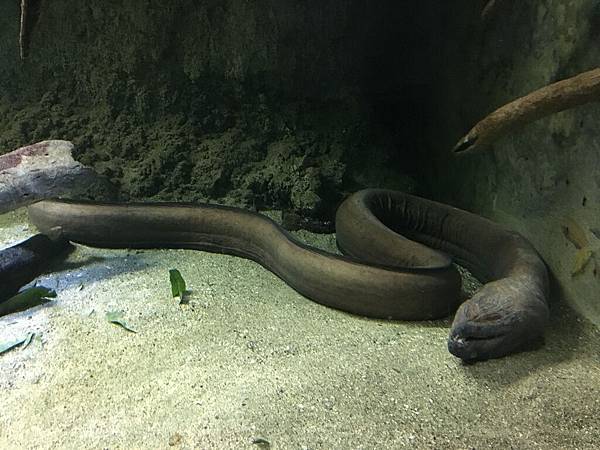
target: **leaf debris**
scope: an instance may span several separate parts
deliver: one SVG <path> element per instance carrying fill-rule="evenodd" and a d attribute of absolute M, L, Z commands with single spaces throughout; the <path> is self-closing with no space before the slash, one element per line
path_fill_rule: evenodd
<path fill-rule="evenodd" d="M 56 298 L 57 294 L 54 290 L 41 286 L 26 289 L 0 304 L 0 316 L 6 315 L 14 312 L 21 311 L 43 304 L 50 302 L 52 298 Z"/>
<path fill-rule="evenodd" d="M 28 333 L 28 335 L 23 338 L 18 339 L 11 341 L 0 343 L 0 354 L 2 354 L 22 344 L 23 344 L 23 349 L 29 345 L 35 334 L 36 333 Z"/>
<path fill-rule="evenodd" d="M 123 311 L 110 311 L 106 313 L 106 320 L 109 322 L 120 326 L 126 330 L 133 333 L 137 333 L 137 331 L 131 327 L 128 323 L 124 318 L 124 314 Z"/>
<path fill-rule="evenodd" d="M 180 303 L 184 303 L 186 295 L 190 292 L 186 288 L 186 283 L 179 270 L 175 269 L 169 269 L 169 275 L 171 286 L 172 298 L 179 297 Z"/>

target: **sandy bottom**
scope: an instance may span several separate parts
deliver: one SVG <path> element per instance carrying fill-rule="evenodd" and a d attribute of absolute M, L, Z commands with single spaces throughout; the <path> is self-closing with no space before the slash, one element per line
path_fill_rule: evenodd
<path fill-rule="evenodd" d="M 543 348 L 496 360 L 466 366 L 445 350 L 449 321 L 405 323 L 368 320 L 323 307 L 304 298 L 258 264 L 234 257 L 182 250 L 136 251 L 112 251 L 80 247 L 52 273 L 41 277 L 39 283 L 57 289 L 58 299 L 48 305 L 0 318 L 0 343 L 33 332 L 40 337 L 24 349 L 18 348 L 0 356 L 0 448 L 187 448 L 218 449 L 269 448 L 314 449 L 433 448 L 592 448 L 600 442 L 600 332 L 559 304 L 553 305 L 552 319 Z M 0 217 L 0 245 L 9 245 L 32 234 L 22 210 Z M 179 268 L 193 292 L 186 306 L 171 298 L 168 269 Z M 120 310 L 137 333 L 132 333 L 106 321 L 106 311 Z M 308 241 L 327 247 L 333 244 L 332 236 L 303 235 Z"/>

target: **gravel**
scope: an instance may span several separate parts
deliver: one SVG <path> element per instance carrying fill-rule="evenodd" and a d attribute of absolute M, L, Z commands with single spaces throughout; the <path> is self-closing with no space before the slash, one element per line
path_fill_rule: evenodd
<path fill-rule="evenodd" d="M 56 302 L 0 318 L 0 343 L 35 331 L 37 337 L 29 346 L 0 355 L 0 448 L 151 448 L 256 449 L 491 448 L 592 448 L 600 442 L 600 331 L 558 301 L 552 305 L 552 318 L 543 347 L 501 359 L 466 365 L 448 353 L 445 346 L 450 320 L 411 323 L 368 320 L 321 306 L 302 297 L 275 276 L 253 262 L 235 257 L 184 250 L 131 251 L 94 249 L 81 246 L 67 259 L 37 281 L 58 291 Z M 0 216 L 0 243 L 7 246 L 33 233 L 22 210 Z M 171 297 L 168 269 L 179 268 L 192 292 L 186 305 Z M 120 311 L 136 333 L 131 333 L 105 319 L 108 311 Z M 333 236 L 302 234 L 304 240 L 333 249 Z"/>

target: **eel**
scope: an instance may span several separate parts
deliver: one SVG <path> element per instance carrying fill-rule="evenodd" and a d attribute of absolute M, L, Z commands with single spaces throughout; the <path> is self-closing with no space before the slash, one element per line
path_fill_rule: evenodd
<path fill-rule="evenodd" d="M 518 234 L 474 214 L 449 206 L 396 191 L 369 189 L 350 195 L 336 211 L 336 234 L 338 246 L 344 255 L 331 254 L 303 244 L 270 219 L 262 215 L 240 209 L 216 205 L 169 203 L 96 203 L 59 200 L 45 200 L 29 206 L 30 221 L 42 232 L 54 230 L 63 238 L 81 244 L 109 248 L 186 248 L 230 254 L 254 260 L 273 272 L 301 294 L 321 304 L 363 316 L 396 320 L 427 320 L 443 318 L 457 311 L 448 340 L 449 352 L 464 360 L 478 360 L 500 357 L 519 350 L 530 341 L 540 336 L 548 319 L 548 277 L 545 265 L 531 244 Z M 460 306 L 460 278 L 451 256 L 486 283 L 475 295 Z"/>
<path fill-rule="evenodd" d="M 467 134 L 460 139 L 453 149 L 453 153 L 458 153 L 487 148 L 496 140 L 518 127 L 537 120 L 552 114 L 592 102 L 600 101 L 600 68 L 596 68 L 571 77 L 545 86 L 498 108 L 476 124 Z"/>

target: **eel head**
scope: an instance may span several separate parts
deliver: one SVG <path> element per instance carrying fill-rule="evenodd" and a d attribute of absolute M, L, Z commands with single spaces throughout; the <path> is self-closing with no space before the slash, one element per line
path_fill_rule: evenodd
<path fill-rule="evenodd" d="M 524 281 L 519 282 L 511 278 L 505 278 L 485 285 L 470 299 L 461 305 L 455 316 L 448 341 L 448 350 L 454 355 L 466 361 L 482 360 L 501 357 L 522 349 L 539 338 L 548 319 L 548 309 L 543 296 L 536 287 Z"/>

